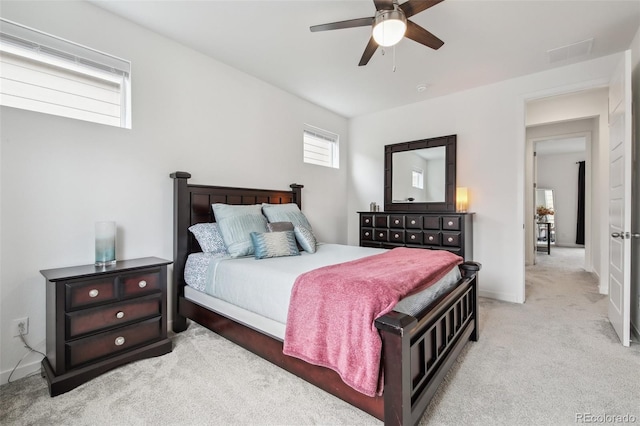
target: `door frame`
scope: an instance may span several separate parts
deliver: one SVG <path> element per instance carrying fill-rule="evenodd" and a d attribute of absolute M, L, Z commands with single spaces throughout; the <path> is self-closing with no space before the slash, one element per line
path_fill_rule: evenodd
<path fill-rule="evenodd" d="M 586 272 L 593 272 L 592 239 L 591 229 L 592 221 L 591 215 L 592 199 L 592 193 L 595 187 L 592 183 L 592 132 L 585 131 L 580 132 L 561 134 L 555 134 L 551 136 L 530 138 L 526 140 L 526 161 L 532 169 L 525 178 L 526 182 L 525 187 L 531 187 L 525 191 L 525 211 L 529 210 L 529 216 L 533 214 L 535 208 L 534 203 L 534 191 L 533 184 L 535 184 L 537 172 L 533 154 L 535 151 L 535 146 L 537 142 L 553 139 L 578 138 L 585 138 L 585 191 L 585 243 L 584 268 Z M 532 220 L 529 232 L 525 232 L 525 246 L 529 246 L 529 258 L 532 262 L 527 262 L 527 257 L 525 252 L 525 261 L 528 264 L 535 264 L 536 254 L 536 247 L 534 239 L 535 225 Z M 596 117 L 586 117 L 575 120 L 588 120 Z M 533 180 L 529 186 L 529 177 L 532 177 Z"/>
<path fill-rule="evenodd" d="M 518 214 L 521 219 L 522 227 L 522 245 L 521 249 L 522 269 L 522 278 L 520 287 L 516 292 L 517 302 L 524 303 L 526 299 L 526 281 L 524 278 L 526 275 L 526 257 L 527 243 L 526 234 L 529 212 L 525 207 L 525 193 L 529 190 L 526 186 L 525 171 L 527 167 L 531 167 L 527 161 L 528 157 L 526 154 L 527 143 L 526 134 L 526 106 L 527 102 L 544 98 L 568 94 L 586 90 L 608 87 L 609 83 L 609 78 L 602 78 L 566 85 L 520 95 L 516 105 L 517 129 L 518 133 L 517 138 L 517 156 L 520 160 L 522 167 L 518 168 L 517 177 L 517 184 L 520 189 L 518 199 Z M 608 281 L 608 262 L 603 263 L 607 263 L 606 270 L 600 270 L 600 287 L 602 290 L 602 280 Z M 605 264 L 601 268 L 605 269 Z"/>

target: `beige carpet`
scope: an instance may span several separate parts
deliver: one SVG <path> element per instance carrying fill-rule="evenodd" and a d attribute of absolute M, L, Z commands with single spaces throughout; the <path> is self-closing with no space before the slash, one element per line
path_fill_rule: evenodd
<path fill-rule="evenodd" d="M 538 265 L 527 269 L 527 302 L 523 305 L 481 299 L 481 335 L 479 341 L 468 345 L 434 398 L 420 424 L 427 425 L 571 425 L 583 423 L 623 423 L 623 415 L 640 423 L 640 345 L 622 348 L 608 321 L 606 297 L 598 294 L 594 278 L 581 269 L 583 250 L 555 248 L 550 256 L 540 253 Z M 103 375 L 65 394 L 50 399 L 44 380 L 37 375 L 0 387 L 0 424 L 5 425 L 362 425 L 381 425 L 379 421 L 193 323 L 186 332 L 174 337 L 174 349 L 171 354 L 130 364 Z"/>

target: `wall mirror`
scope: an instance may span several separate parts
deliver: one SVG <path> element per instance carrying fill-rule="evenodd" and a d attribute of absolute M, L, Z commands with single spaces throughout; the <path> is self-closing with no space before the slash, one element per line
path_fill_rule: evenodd
<path fill-rule="evenodd" d="M 384 201 L 384 211 L 455 211 L 456 163 L 456 135 L 446 136 L 388 145 L 385 146 Z"/>

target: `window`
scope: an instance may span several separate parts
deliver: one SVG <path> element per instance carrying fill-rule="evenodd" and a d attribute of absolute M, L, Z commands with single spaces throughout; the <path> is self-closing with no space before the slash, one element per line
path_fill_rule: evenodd
<path fill-rule="evenodd" d="M 338 147 L 339 135 L 317 128 L 311 126 L 305 125 L 303 133 L 303 146 L 304 155 L 303 159 L 305 163 L 313 164 L 333 168 L 339 168 L 339 152 Z"/>
<path fill-rule="evenodd" d="M 412 171 L 412 187 L 419 189 L 423 189 L 424 188 L 423 184 L 424 180 L 424 174 L 423 170 L 416 168 L 415 167 Z"/>
<path fill-rule="evenodd" d="M 0 18 L 0 105 L 111 125 L 126 128 L 131 128 L 130 76 L 131 66 L 130 62 Z"/>

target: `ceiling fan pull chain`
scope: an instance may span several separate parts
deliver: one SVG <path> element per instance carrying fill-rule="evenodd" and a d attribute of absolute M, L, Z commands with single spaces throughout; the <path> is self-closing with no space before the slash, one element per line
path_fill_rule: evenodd
<path fill-rule="evenodd" d="M 396 72 L 396 49 L 394 44 L 393 49 L 393 66 L 392 71 L 395 72 Z"/>

